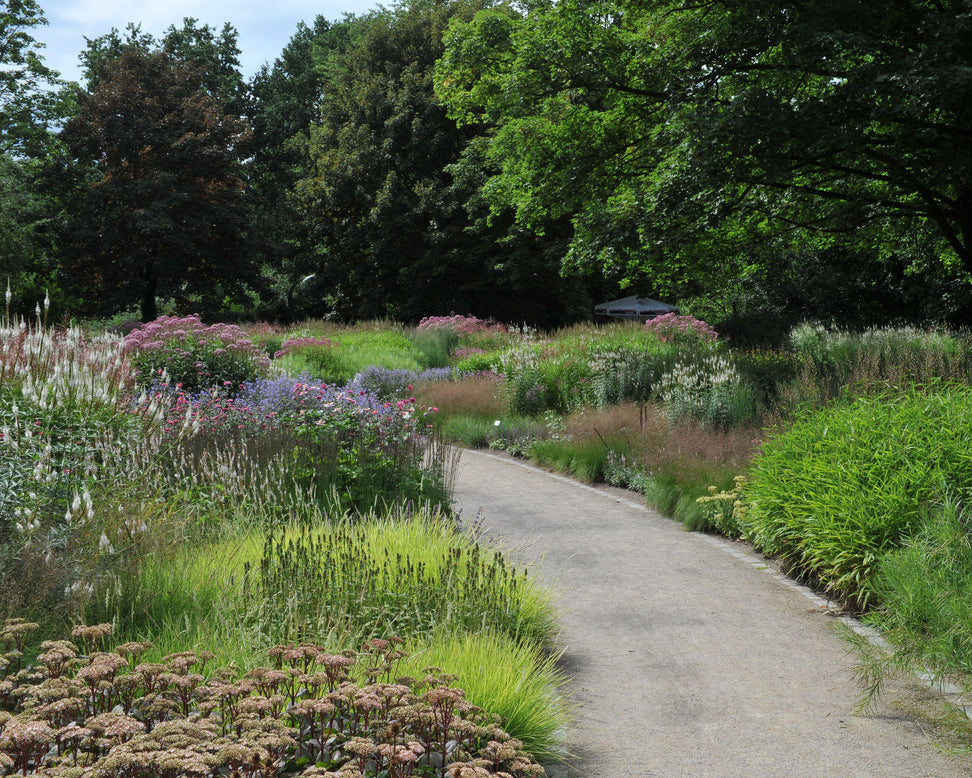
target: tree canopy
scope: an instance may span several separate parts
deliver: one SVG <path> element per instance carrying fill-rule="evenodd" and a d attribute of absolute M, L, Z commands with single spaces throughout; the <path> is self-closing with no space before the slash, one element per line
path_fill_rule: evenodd
<path fill-rule="evenodd" d="M 80 109 L 64 128 L 64 141 L 77 160 L 93 172 L 71 230 L 73 255 L 67 270 L 84 289 L 99 291 L 96 298 L 107 310 L 138 300 L 144 321 L 156 318 L 156 297 L 161 294 L 179 298 L 202 294 L 201 307 L 211 306 L 233 292 L 239 293 L 249 274 L 243 195 L 245 180 L 239 154 L 250 133 L 244 120 L 224 113 L 222 101 L 207 90 L 205 70 L 166 51 L 130 47 L 115 58 L 99 63 L 96 88 L 80 97 Z"/>
<path fill-rule="evenodd" d="M 548 214 L 569 215 L 576 227 L 570 258 L 582 262 L 631 264 L 663 272 L 666 264 L 695 255 L 691 272 L 711 272 L 710 252 L 697 250 L 721 231 L 731 258 L 754 239 L 807 229 L 848 236 L 863 225 L 890 218 L 931 225 L 967 270 L 972 268 L 972 3 L 818 0 L 810 3 L 775 0 L 714 0 L 705 3 L 566 0 L 528 0 L 483 10 L 472 21 L 453 24 L 437 74 L 437 90 L 457 118 L 495 123 L 488 155 L 501 169 L 486 187 L 494 203 L 515 206 L 524 225 Z M 739 272 L 739 263 L 720 270 Z"/>
<path fill-rule="evenodd" d="M 433 71 L 442 50 L 442 33 L 452 17 L 470 18 L 480 2 L 419 2 L 356 19 L 343 46 L 318 62 L 323 75 L 318 117 L 308 128 L 303 171 L 295 189 L 297 205 L 317 252 L 307 270 L 327 307 L 344 318 L 386 316 L 409 320 L 453 310 L 533 321 L 562 320 L 578 288 L 558 276 L 561 236 L 554 231 L 544 240 L 510 228 L 509 219 L 486 220 L 477 213 L 480 176 L 474 141 L 481 135 L 481 127 L 457 125 L 433 91 Z"/>

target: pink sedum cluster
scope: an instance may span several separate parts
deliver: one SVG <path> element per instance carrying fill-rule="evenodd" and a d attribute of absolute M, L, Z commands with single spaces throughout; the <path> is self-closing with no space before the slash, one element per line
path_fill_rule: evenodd
<path fill-rule="evenodd" d="M 683 341 L 688 342 L 694 341 L 715 342 L 718 338 L 718 334 L 712 326 L 704 321 L 685 315 L 670 313 L 646 321 L 644 325 L 645 330 L 654 333 L 661 342 Z"/>
<path fill-rule="evenodd" d="M 470 335 L 485 332 L 493 332 L 504 333 L 508 331 L 506 327 L 492 319 L 483 320 L 471 315 L 463 316 L 454 313 L 448 316 L 433 316 L 425 317 L 418 323 L 417 330 L 424 330 L 450 329 L 457 335 Z"/>

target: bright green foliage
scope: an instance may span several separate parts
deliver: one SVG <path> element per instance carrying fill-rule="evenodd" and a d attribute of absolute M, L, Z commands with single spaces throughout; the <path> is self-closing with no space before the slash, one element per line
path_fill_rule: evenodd
<path fill-rule="evenodd" d="M 542 645 L 550 639 L 554 623 L 549 594 L 524 572 L 509 564 L 498 550 L 482 547 L 472 538 L 456 532 L 446 520 L 413 515 L 378 523 L 373 521 L 297 531 L 275 532 L 267 537 L 253 591 L 265 602 L 264 627 L 286 640 L 299 640 L 314 632 L 345 624 L 364 637 L 386 634 L 429 636 L 437 633 L 495 631 L 523 644 Z M 278 610 L 273 604 L 289 600 L 290 606 Z M 326 593 L 325 597 L 315 597 L 314 592 Z"/>
<path fill-rule="evenodd" d="M 331 337 L 327 339 L 299 338 L 293 339 L 281 355 L 280 363 L 291 375 L 298 375 L 305 371 L 328 383 L 345 384 L 362 371 L 371 366 L 379 366 L 385 368 L 420 371 L 422 366 L 423 354 L 414 341 L 399 328 L 366 323 L 353 328 L 347 328 L 336 331 L 327 329 Z M 310 332 L 313 327 L 300 330 Z"/>
<path fill-rule="evenodd" d="M 564 0 L 532 0 L 482 10 L 470 23 L 452 25 L 437 72 L 436 90 L 459 120 L 495 122 L 486 157 L 499 168 L 485 190 L 497 207 L 515 207 L 521 224 L 534 225 L 549 216 L 569 217 L 575 226 L 568 263 L 606 266 L 630 273 L 648 269 L 659 283 L 713 282 L 746 269 L 753 244 L 783 231 L 824 229 L 840 236 L 884 218 L 929 226 L 968 270 L 972 267 L 972 193 L 969 95 L 972 18 L 969 3 L 870 2 L 766 0 L 704 3 Z"/>
<path fill-rule="evenodd" d="M 895 661 L 919 672 L 930 672 L 941 678 L 948 678 L 957 670 L 967 678 L 972 671 L 972 546 L 966 498 L 955 492 L 948 492 L 925 512 L 920 530 L 899 549 L 883 556 L 875 572 L 873 586 L 878 606 L 869 619 L 888 637 L 895 650 Z"/>
<path fill-rule="evenodd" d="M 926 508 L 947 490 L 972 487 L 972 455 L 967 444 L 972 433 L 972 389 L 950 386 L 868 397 L 822 409 L 806 409 L 796 414 L 793 424 L 766 442 L 752 464 L 745 493 L 750 508 L 742 524 L 747 537 L 768 553 L 779 555 L 792 570 L 836 597 L 860 608 L 873 603 L 872 573 L 883 555 L 897 548 L 920 527 Z"/>
<path fill-rule="evenodd" d="M 458 634 L 435 639 L 403 662 L 403 668 L 412 677 L 421 677 L 428 666 L 450 668 L 456 677 L 456 684 L 465 691 L 468 699 L 483 709 L 501 716 L 505 730 L 524 743 L 524 748 L 538 761 L 562 757 L 562 733 L 570 714 L 567 699 L 556 693 L 566 680 L 557 663 L 557 659 L 534 646 L 513 643 L 497 632 L 483 632 L 474 634 Z"/>

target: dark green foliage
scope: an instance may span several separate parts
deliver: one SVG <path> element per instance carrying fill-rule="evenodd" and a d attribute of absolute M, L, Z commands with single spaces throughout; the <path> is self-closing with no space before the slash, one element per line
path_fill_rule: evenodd
<path fill-rule="evenodd" d="M 416 323 L 421 317 L 457 311 L 507 321 L 524 321 L 549 326 L 587 313 L 591 304 L 580 283 L 563 281 L 558 275 L 566 224 L 548 223 L 549 233 L 542 239 L 513 227 L 508 213 L 492 220 L 478 195 L 484 161 L 478 153 L 482 127 L 457 127 L 433 92 L 432 71 L 442 48 L 441 35 L 451 18 L 468 18 L 482 4 L 462 1 L 435 4 L 413 3 L 354 19 L 347 44 L 321 61 L 320 113 L 307 138 L 295 141 L 306 153 L 294 203 L 315 250 L 314 262 L 301 266 L 304 280 L 294 295 L 308 314 L 353 319 L 387 316 Z"/>
<path fill-rule="evenodd" d="M 741 377 L 754 390 L 757 407 L 765 411 L 774 408 L 780 402 L 782 389 L 796 376 L 796 364 L 792 354 L 785 352 L 759 350 L 733 351 L 733 362 Z"/>
<path fill-rule="evenodd" d="M 185 297 L 187 291 L 203 298 L 195 307 L 214 309 L 226 295 L 242 293 L 248 276 L 248 256 L 243 198 L 244 182 L 240 156 L 249 134 L 245 122 L 224 112 L 221 101 L 205 91 L 205 71 L 166 52 L 131 47 L 117 57 L 98 64 L 97 87 L 82 96 L 79 113 L 64 128 L 63 139 L 79 162 L 94 171 L 69 233 L 71 261 L 64 268 L 104 313 L 139 302 L 143 321 L 155 320 L 158 295 Z"/>

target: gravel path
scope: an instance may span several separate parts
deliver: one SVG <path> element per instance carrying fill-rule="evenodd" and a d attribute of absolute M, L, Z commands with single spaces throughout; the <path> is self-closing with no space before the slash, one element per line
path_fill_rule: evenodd
<path fill-rule="evenodd" d="M 569 690 L 575 715 L 567 736 L 567 749 L 577 758 L 550 769 L 550 775 L 577 778 L 718 777 L 872 776 L 910 778 L 972 776 L 972 760 L 939 749 L 914 711 L 937 708 L 939 702 L 919 684 L 903 683 L 889 693 L 874 714 L 854 714 L 859 692 L 851 677 L 852 660 L 823 602 L 767 568 L 767 562 L 744 546 L 685 531 L 677 523 L 645 509 L 627 492 L 589 487 L 502 456 L 476 451 L 462 452 L 454 500 L 467 521 L 481 511 L 486 534 L 500 542 L 519 562 L 533 562 L 559 593 L 564 667 L 571 678 Z"/>

